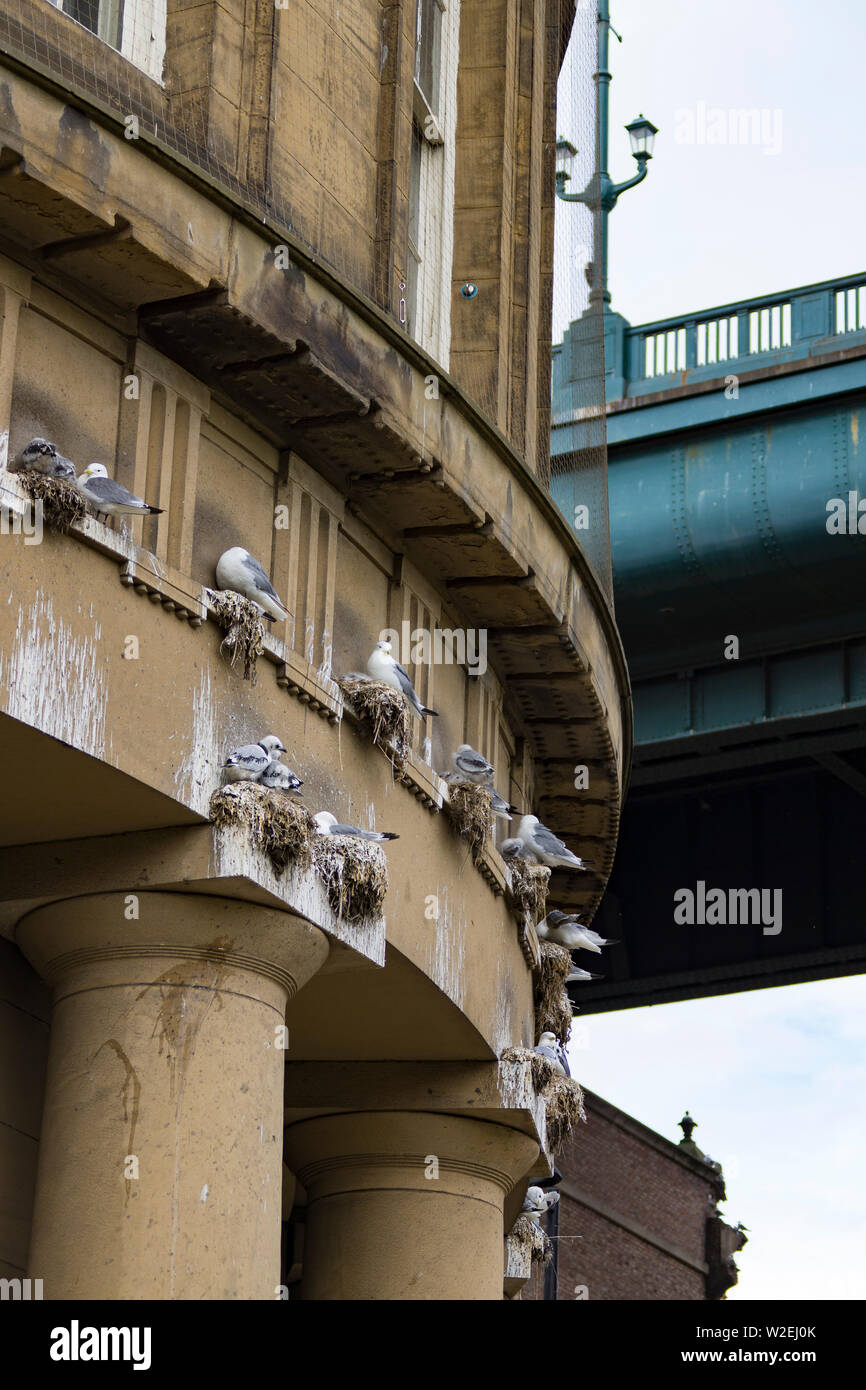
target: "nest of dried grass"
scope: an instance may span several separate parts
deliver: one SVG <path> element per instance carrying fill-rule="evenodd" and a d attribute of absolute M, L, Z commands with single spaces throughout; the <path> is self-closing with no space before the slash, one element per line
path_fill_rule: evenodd
<path fill-rule="evenodd" d="M 50 529 L 60 533 L 68 532 L 73 523 L 82 520 L 86 513 L 85 499 L 73 484 L 62 478 L 50 477 L 33 470 L 22 470 L 16 475 L 35 506 L 41 503 L 42 515 L 45 523 Z"/>
<path fill-rule="evenodd" d="M 553 1078 L 557 1073 L 552 1062 L 530 1049 L 518 1046 L 506 1049 L 501 1055 L 500 1061 L 524 1064 L 527 1060 L 531 1066 L 532 1083 L 535 1090 L 539 1094 L 543 1093 Z"/>
<path fill-rule="evenodd" d="M 388 885 L 388 875 L 385 855 L 379 844 L 346 836 L 318 835 L 313 844 L 313 855 L 315 867 L 326 888 L 330 905 L 341 921 L 357 922 L 380 917 Z"/>
<path fill-rule="evenodd" d="M 405 699 L 401 692 L 382 682 L 375 681 L 357 672 L 341 677 L 336 683 L 360 720 L 363 732 L 388 755 L 395 769 L 402 772 L 409 752 L 409 715 Z"/>
<path fill-rule="evenodd" d="M 543 919 L 546 914 L 547 891 L 551 871 L 548 867 L 520 858 L 508 860 L 511 875 L 512 895 L 515 905 L 535 923 Z"/>
<path fill-rule="evenodd" d="M 494 817 L 491 792 L 488 787 L 464 781 L 448 781 L 448 810 L 461 838 L 468 842 L 474 863 L 478 861 L 493 827 Z"/>
<path fill-rule="evenodd" d="M 257 657 L 263 653 L 264 624 L 259 609 L 249 600 L 234 591 L 210 590 L 216 622 L 225 634 L 219 650 L 227 653 L 232 668 L 236 667 L 239 662 L 243 662 L 243 677 L 255 685 Z"/>
<path fill-rule="evenodd" d="M 582 1089 L 575 1079 L 555 1073 L 544 1095 L 546 1114 L 547 1140 L 549 1149 L 552 1153 L 557 1151 L 573 1131 L 578 1122 L 586 1122 L 586 1117 Z"/>
<path fill-rule="evenodd" d="M 266 853 L 278 875 L 282 874 L 290 862 L 302 868 L 310 864 L 311 844 L 316 831 L 315 823 L 307 810 L 279 792 L 249 781 L 242 781 L 219 788 L 211 797 L 209 812 L 211 821 L 218 826 L 239 825 L 244 826 L 257 846 Z"/>
<path fill-rule="evenodd" d="M 518 1260 L 521 1265 L 525 1264 L 526 1256 L 530 1257 L 532 1263 L 549 1264 L 553 1250 L 553 1243 L 543 1230 L 528 1213 L 520 1213 L 510 1233 L 509 1241 L 517 1247 Z"/>
<path fill-rule="evenodd" d="M 572 967 L 571 954 L 566 948 L 543 939 L 540 944 L 540 962 L 535 975 L 535 1007 L 536 1041 L 544 1031 L 553 1032 L 565 1047 L 572 1023 L 572 1008 L 565 981 Z"/>

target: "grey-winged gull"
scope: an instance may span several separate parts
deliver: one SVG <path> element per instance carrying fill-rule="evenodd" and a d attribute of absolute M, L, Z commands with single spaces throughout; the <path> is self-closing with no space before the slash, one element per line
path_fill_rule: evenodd
<path fill-rule="evenodd" d="M 556 1070 L 561 1074 L 569 1077 L 571 1075 L 565 1050 L 553 1032 L 545 1031 L 540 1035 L 539 1042 L 532 1050 L 536 1053 L 544 1057 L 553 1064 Z"/>
<path fill-rule="evenodd" d="M 425 707 L 420 700 L 409 676 L 404 667 L 393 657 L 390 643 L 386 641 L 378 641 L 375 646 L 367 662 L 367 672 L 375 680 L 388 685 L 404 694 L 414 712 L 420 717 L 438 714 L 435 710 Z"/>
<path fill-rule="evenodd" d="M 533 815 L 525 815 L 521 820 L 517 836 L 542 864 L 552 867 L 566 867 L 586 871 L 590 866 L 575 854 Z"/>
<path fill-rule="evenodd" d="M 452 755 L 452 765 L 456 774 L 468 781 L 483 785 L 488 784 L 492 781 L 494 774 L 494 768 L 483 756 L 467 744 L 461 744 Z"/>
<path fill-rule="evenodd" d="M 282 622 L 290 615 L 287 607 L 278 596 L 264 568 L 247 550 L 241 547 L 233 547 L 222 554 L 217 562 L 215 569 L 218 588 L 235 592 L 250 600 L 271 620 Z"/>
<path fill-rule="evenodd" d="M 242 745 L 232 751 L 223 765 L 225 781 L 258 780 L 272 762 L 277 762 L 281 754 L 287 752 L 280 739 L 274 735 L 265 735 L 258 744 Z"/>
<path fill-rule="evenodd" d="M 97 515 L 116 516 L 161 514 L 163 509 L 151 505 L 131 492 L 122 485 L 109 477 L 106 467 L 99 463 L 91 463 L 78 478 L 76 484 L 83 497 L 91 504 Z"/>
<path fill-rule="evenodd" d="M 340 835 L 378 842 L 399 838 L 398 834 L 391 832 L 372 831 L 351 825 L 339 823 L 334 815 L 326 811 L 321 811 L 313 817 L 319 834 L 326 835 Z"/>

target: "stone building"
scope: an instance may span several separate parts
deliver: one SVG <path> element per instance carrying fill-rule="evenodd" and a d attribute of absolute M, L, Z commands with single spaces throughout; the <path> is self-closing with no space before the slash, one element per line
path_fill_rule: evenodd
<path fill-rule="evenodd" d="M 587 1089 L 584 1094 L 588 1122 L 557 1156 L 561 1196 L 551 1234 L 557 1248 L 554 1278 L 536 1271 L 521 1297 L 587 1301 L 672 1301 L 716 1300 L 738 1280 L 733 1255 L 747 1242 L 742 1230 L 726 1223 L 716 1206 L 726 1198 L 722 1168 L 702 1153 L 691 1137 L 695 1122 L 687 1115 L 682 1122 L 685 1136 L 677 1145 Z"/>
<path fill-rule="evenodd" d="M 571 0 L 419 0 L 273 1 L 23 0 L 0 17 L 0 432 L 4 465 L 34 436 L 48 439 L 81 469 L 92 460 L 163 512 L 120 524 L 89 515 L 66 534 L 27 534 L 29 506 L 19 472 L 0 471 L 0 739 L 5 775 L 0 856 L 0 1277 L 42 1279 L 46 1299 L 308 1298 L 502 1298 L 504 1243 L 530 1178 L 550 1172 L 543 1107 L 523 1070 L 499 1063 L 507 1047 L 533 1044 L 534 932 L 517 930 L 508 868 L 489 841 L 476 865 L 446 812 L 442 772 L 463 740 L 493 761 L 499 791 L 586 851 L 592 873 L 557 872 L 557 902 L 595 912 L 611 867 L 632 739 L 628 678 L 612 612 L 589 562 L 547 492 L 556 76 L 575 10 Z M 240 830 L 212 825 L 208 808 L 227 751 L 271 731 L 281 736 L 310 810 L 393 831 L 384 913 L 354 925 L 338 915 L 312 870 L 280 873 Z M 442 638 L 398 652 L 434 716 L 416 720 L 402 770 L 364 737 L 335 680 L 363 665 L 382 630 Z M 212 594 L 217 556 L 238 544 L 260 559 L 292 615 L 265 636 L 255 685 L 225 660 Z M 575 789 L 575 764 L 589 768 L 590 790 Z"/>

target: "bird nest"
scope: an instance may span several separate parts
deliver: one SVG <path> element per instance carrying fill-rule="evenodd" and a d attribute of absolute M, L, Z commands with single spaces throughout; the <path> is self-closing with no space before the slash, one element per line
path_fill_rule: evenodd
<path fill-rule="evenodd" d="M 545 917 L 548 885 L 551 871 L 548 867 L 518 857 L 508 861 L 511 877 L 511 892 L 514 903 L 521 912 L 529 915 L 533 923 L 540 921 Z"/>
<path fill-rule="evenodd" d="M 22 470 L 17 475 L 22 486 L 36 507 L 40 507 L 45 522 L 51 530 L 62 533 L 67 532 L 74 523 L 83 519 L 86 513 L 85 499 L 73 484 L 62 478 L 51 477 L 32 470 Z"/>
<path fill-rule="evenodd" d="M 277 874 L 281 876 L 290 862 L 304 868 L 310 863 L 312 839 L 315 833 L 315 825 L 306 809 L 289 800 L 284 794 L 249 781 L 242 781 L 219 788 L 211 797 L 209 812 L 211 821 L 218 826 L 244 826 L 256 844 L 269 858 Z"/>
<path fill-rule="evenodd" d="M 388 885 L 388 876 L 385 856 L 379 844 L 350 836 L 317 836 L 314 842 L 313 853 L 315 867 L 326 888 L 330 904 L 339 919 L 354 923 L 380 917 Z"/>
<path fill-rule="evenodd" d="M 575 1079 L 555 1073 L 544 1094 L 548 1150 L 552 1153 L 558 1151 L 579 1122 L 586 1122 L 586 1116 L 582 1089 Z"/>
<path fill-rule="evenodd" d="M 409 750 L 409 714 L 403 694 L 385 683 L 376 681 L 356 672 L 339 678 L 337 684 L 359 720 L 364 733 L 387 754 L 396 770 L 403 771 Z"/>
<path fill-rule="evenodd" d="M 552 1257 L 553 1249 L 552 1241 L 528 1213 L 520 1213 L 509 1235 L 509 1244 L 515 1249 L 518 1265 L 525 1267 L 527 1256 L 535 1264 L 547 1265 Z"/>
<path fill-rule="evenodd" d="M 231 667 L 235 668 L 239 662 L 243 662 L 243 678 L 255 685 L 257 657 L 263 653 L 264 624 L 258 608 L 249 600 L 234 591 L 209 590 L 217 624 L 225 634 L 220 645 L 220 651 L 227 653 Z"/>
<path fill-rule="evenodd" d="M 554 1077 L 558 1074 L 553 1064 L 550 1060 L 531 1049 L 518 1046 L 506 1049 L 501 1055 L 500 1061 L 507 1063 L 516 1063 L 521 1065 L 530 1062 L 533 1087 L 538 1094 L 543 1094 Z"/>
<path fill-rule="evenodd" d="M 553 1032 L 564 1047 L 567 1041 L 572 1021 L 572 1008 L 565 981 L 572 967 L 571 954 L 566 948 L 543 939 L 540 943 L 540 962 L 535 974 L 535 1008 L 536 1038 L 544 1031 Z"/>
<path fill-rule="evenodd" d="M 478 861 L 492 829 L 494 817 L 491 792 L 488 787 L 464 781 L 450 781 L 448 785 L 448 811 L 460 835 L 469 845 L 474 863 Z"/>

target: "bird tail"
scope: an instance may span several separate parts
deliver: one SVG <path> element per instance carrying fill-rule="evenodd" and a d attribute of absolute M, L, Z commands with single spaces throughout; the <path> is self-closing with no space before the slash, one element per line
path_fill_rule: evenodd
<path fill-rule="evenodd" d="M 399 838 L 399 834 L 392 832 L 380 832 L 380 838 L 384 840 L 393 840 Z"/>
<path fill-rule="evenodd" d="M 164 514 L 164 509 L 160 508 L 147 504 L 145 510 L 150 514 Z"/>
<path fill-rule="evenodd" d="M 428 716 L 434 716 L 438 717 L 438 712 L 433 709 L 427 707 L 421 706 L 421 711 L 422 715 Z"/>

